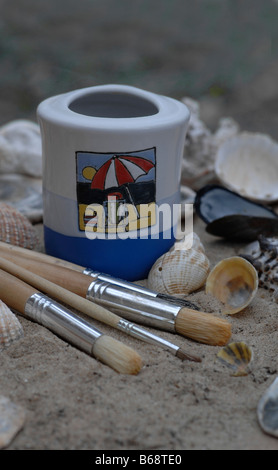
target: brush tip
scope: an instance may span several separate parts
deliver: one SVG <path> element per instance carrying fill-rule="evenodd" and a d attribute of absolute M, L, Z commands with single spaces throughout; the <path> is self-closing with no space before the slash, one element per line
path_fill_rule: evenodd
<path fill-rule="evenodd" d="M 142 367 L 142 360 L 139 354 L 130 347 L 115 339 L 109 336 L 105 335 L 101 335 L 96 341 L 93 348 L 93 355 L 99 360 L 112 368 L 116 371 L 122 374 L 137 375 L 140 371 Z"/>
<path fill-rule="evenodd" d="M 228 321 L 208 313 L 201 312 L 189 309 L 182 308 L 176 318 L 176 331 L 180 334 L 205 344 L 222 346 L 226 344 L 231 336 L 231 325 Z"/>
<path fill-rule="evenodd" d="M 195 356 L 186 352 L 180 348 L 177 351 L 176 356 L 182 360 L 188 360 L 194 362 L 201 362 L 201 358 L 197 356 Z"/>

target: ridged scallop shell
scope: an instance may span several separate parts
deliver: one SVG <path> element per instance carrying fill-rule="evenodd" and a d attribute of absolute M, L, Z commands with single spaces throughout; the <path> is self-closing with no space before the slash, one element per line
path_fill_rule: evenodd
<path fill-rule="evenodd" d="M 5 303 L 0 300 L 0 352 L 8 347 L 15 341 L 19 339 L 23 336 L 23 328 L 16 316 L 9 308 Z"/>
<path fill-rule="evenodd" d="M 257 272 L 253 265 L 248 261 L 240 257 L 236 256 L 224 259 L 217 264 L 211 271 L 208 276 L 206 282 L 206 293 L 211 294 L 222 303 L 223 306 L 222 313 L 229 314 L 235 314 L 247 307 L 255 297 L 258 289 L 258 277 Z"/>
<path fill-rule="evenodd" d="M 278 144 L 267 135 L 257 133 L 243 132 L 227 140 L 218 148 L 215 161 L 215 172 L 219 180 L 227 187 L 243 196 L 258 202 L 270 203 L 278 200 Z"/>
<path fill-rule="evenodd" d="M 15 208 L 8 204 L 2 202 L 0 205 L 0 240 L 7 243 L 19 246 L 30 249 L 34 249 L 38 245 L 39 241 L 37 233 L 34 227 L 28 219 Z"/>
<path fill-rule="evenodd" d="M 217 357 L 219 360 L 234 371 L 232 375 L 235 376 L 244 376 L 248 375 L 248 367 L 252 359 L 253 355 L 252 349 L 248 345 L 243 342 L 235 342 L 231 343 L 224 347 L 218 352 Z"/>
<path fill-rule="evenodd" d="M 210 263 L 206 255 L 202 250 L 202 245 L 198 244 L 189 249 L 182 249 L 178 244 L 184 242 L 178 242 L 175 247 L 157 259 L 150 271 L 148 277 L 148 288 L 157 292 L 179 297 L 185 296 L 192 292 L 197 290 L 204 285 L 210 269 Z"/>

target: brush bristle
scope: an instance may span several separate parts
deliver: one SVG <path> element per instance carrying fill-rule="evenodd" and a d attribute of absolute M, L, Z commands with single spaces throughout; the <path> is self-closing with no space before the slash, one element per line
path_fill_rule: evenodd
<path fill-rule="evenodd" d="M 102 362 L 108 365 L 115 370 L 120 373 L 134 375 L 138 374 L 142 367 L 142 360 L 139 354 L 131 348 L 117 340 L 113 338 L 106 335 L 101 335 L 96 341 L 94 345 L 93 351 L 93 355 Z"/>
<path fill-rule="evenodd" d="M 220 346 L 225 345 L 231 336 L 231 324 L 225 320 L 208 313 L 199 312 L 191 309 L 182 308 L 176 318 L 176 331 L 180 334 L 195 340 L 199 342 L 211 345 L 218 345 Z"/>

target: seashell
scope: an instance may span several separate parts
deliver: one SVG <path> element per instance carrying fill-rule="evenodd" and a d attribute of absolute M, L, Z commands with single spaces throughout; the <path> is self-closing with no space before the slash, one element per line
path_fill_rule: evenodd
<path fill-rule="evenodd" d="M 194 205 L 195 210 L 198 216 L 207 224 L 206 231 L 211 234 L 233 240 L 242 241 L 252 241 L 257 239 L 259 234 L 263 234 L 266 236 L 270 236 L 278 232 L 278 218 L 277 214 L 267 207 L 259 203 L 254 202 L 228 189 L 218 185 L 207 185 L 196 193 Z"/>
<path fill-rule="evenodd" d="M 0 173 L 16 173 L 23 174 L 35 177 L 42 177 L 42 162 L 41 139 L 39 124 L 28 120 L 21 119 L 9 122 L 0 128 Z"/>
<path fill-rule="evenodd" d="M 254 298 L 258 289 L 258 275 L 256 270 L 250 262 L 242 258 L 243 257 L 234 256 L 221 261 L 212 269 L 207 278 L 206 283 L 206 293 L 211 294 L 223 304 L 222 313 L 227 314 L 235 314 L 247 307 Z"/>
<path fill-rule="evenodd" d="M 242 132 L 227 140 L 218 148 L 215 160 L 215 172 L 220 182 L 232 190 L 252 200 L 261 202 L 270 203 L 278 200 L 278 143 L 266 135 L 258 133 Z"/>
<path fill-rule="evenodd" d="M 194 207 L 198 215 L 204 222 L 209 223 L 225 216 L 232 215 L 246 215 L 261 218 L 265 218 L 278 219 L 278 215 L 270 209 L 262 204 L 250 200 L 220 185 L 212 184 L 214 185 L 207 185 L 198 191 L 194 203 Z"/>
<path fill-rule="evenodd" d="M 4 396 L 0 396 L 0 417 L 1 415 L 0 424 L 0 449 L 6 448 L 22 428 L 25 422 L 26 416 L 25 410 L 19 405 L 13 402 L 8 398 Z"/>
<path fill-rule="evenodd" d="M 216 220 L 207 225 L 206 232 L 213 235 L 225 238 L 229 240 L 244 242 L 250 242 L 256 239 L 260 234 L 264 234 L 266 236 L 270 236 L 278 232 L 278 218 L 276 219 L 256 217 L 245 215 L 229 215 Z"/>
<path fill-rule="evenodd" d="M 273 237 L 267 238 L 261 235 L 256 242 L 246 248 L 245 252 L 241 254 L 242 257 L 250 262 L 254 267 L 257 270 L 259 282 L 259 286 L 268 290 L 274 294 L 275 300 L 278 300 L 278 238 Z"/>
<path fill-rule="evenodd" d="M 34 249 L 39 243 L 38 235 L 36 230 L 29 220 L 15 208 L 8 204 L 2 202 L 0 205 L 0 241 L 30 249 Z"/>
<path fill-rule="evenodd" d="M 257 415 L 259 423 L 264 432 L 273 436 L 278 437 L 278 377 L 274 381 L 266 391 L 259 401 L 257 408 Z"/>
<path fill-rule="evenodd" d="M 225 141 L 234 136 L 239 134 L 240 130 L 239 124 L 232 118 L 230 117 L 224 117 L 220 119 L 218 127 L 215 132 L 213 136 L 214 142 L 214 146 L 217 148 L 221 146 Z"/>
<path fill-rule="evenodd" d="M 43 208 L 42 185 L 42 179 L 24 175 L 16 174 L 0 174 L 0 201 L 4 202 L 13 206 L 29 219 L 32 222 L 41 222 L 43 217 Z"/>
<path fill-rule="evenodd" d="M 19 340 L 23 335 L 23 328 L 21 324 L 14 313 L 10 310 L 8 306 L 0 300 L 0 352 L 10 346 L 13 342 Z"/>
<path fill-rule="evenodd" d="M 210 269 L 210 264 L 206 254 L 201 249 L 197 250 L 193 248 L 189 249 L 176 249 L 174 248 L 169 251 L 156 260 L 149 273 L 148 278 L 148 288 L 159 293 L 171 295 L 177 297 L 182 297 L 200 288 L 204 285 Z"/>
<path fill-rule="evenodd" d="M 181 184 L 191 188 L 196 191 L 206 184 L 210 183 L 217 180 L 214 168 L 215 156 L 217 148 L 225 141 L 239 132 L 239 125 L 231 118 L 221 118 L 219 122 L 218 127 L 214 133 L 210 130 L 201 118 L 201 111 L 199 102 L 189 97 L 183 97 L 182 102 L 189 108 L 191 116 L 186 136 L 184 148 L 184 157 L 182 161 L 182 165 Z"/>
<path fill-rule="evenodd" d="M 221 349 L 217 354 L 217 358 L 228 367 L 235 371 L 230 375 L 235 376 L 244 376 L 248 375 L 248 368 L 251 361 L 252 361 L 253 355 L 252 349 L 246 344 L 243 342 L 235 342 L 229 344 Z"/>

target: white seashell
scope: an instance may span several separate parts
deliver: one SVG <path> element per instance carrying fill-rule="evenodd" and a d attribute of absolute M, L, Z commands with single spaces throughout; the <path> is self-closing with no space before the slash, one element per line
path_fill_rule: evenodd
<path fill-rule="evenodd" d="M 15 341 L 19 339 L 23 336 L 23 328 L 16 316 L 9 308 L 5 303 L 0 300 L 0 352 L 8 347 Z"/>
<path fill-rule="evenodd" d="M 228 139 L 238 134 L 240 130 L 238 123 L 232 118 L 228 117 L 225 117 L 220 119 L 218 128 L 213 135 L 214 145 L 217 148 L 221 145 Z"/>
<path fill-rule="evenodd" d="M 43 215 L 42 181 L 42 179 L 20 174 L 0 174 L 0 201 L 7 203 L 19 210 L 21 214 L 25 215 L 31 222 L 38 222 L 42 221 Z"/>
<path fill-rule="evenodd" d="M 41 138 L 39 125 L 31 121 L 25 120 L 15 120 L 6 124 L 0 128 L 0 173 L 18 173 L 38 177 L 42 177 L 42 161 Z"/>
<path fill-rule="evenodd" d="M 150 271 L 148 277 L 148 288 L 157 292 L 179 297 L 185 296 L 192 292 L 197 290 L 203 286 L 209 273 L 210 262 L 204 252 L 195 250 L 194 248 L 182 250 L 178 249 L 173 249 L 164 254 L 155 262 Z"/>
<path fill-rule="evenodd" d="M 259 401 L 257 408 L 257 415 L 259 423 L 262 429 L 268 434 L 278 437 L 278 377 L 274 381 L 266 391 Z"/>
<path fill-rule="evenodd" d="M 26 415 L 25 410 L 19 405 L 14 403 L 8 398 L 4 396 L 0 396 L 0 449 L 6 448 L 11 442 L 23 426 L 25 421 Z"/>
<path fill-rule="evenodd" d="M 278 143 L 266 135 L 258 133 L 243 132 L 227 140 L 218 148 L 215 161 L 215 172 L 220 182 L 230 189 L 249 199 L 265 203 L 270 203 L 278 200 Z"/>

